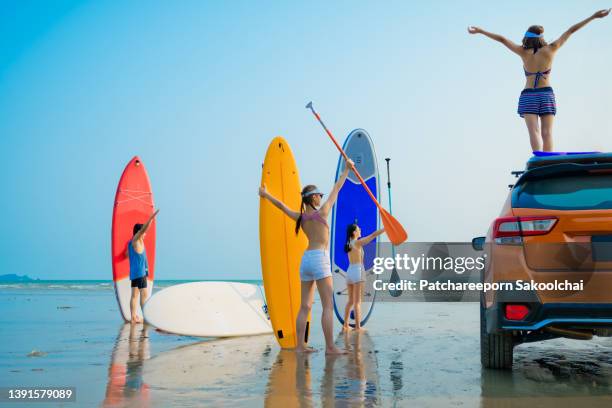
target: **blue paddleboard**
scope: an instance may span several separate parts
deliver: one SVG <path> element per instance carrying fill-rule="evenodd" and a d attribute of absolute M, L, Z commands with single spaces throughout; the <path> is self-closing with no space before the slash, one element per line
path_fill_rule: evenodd
<path fill-rule="evenodd" d="M 347 226 L 355 222 L 360 226 L 363 236 L 369 235 L 379 228 L 379 217 L 377 208 L 355 175 L 351 171 L 348 178 L 340 191 L 332 213 L 331 240 L 331 247 L 330 251 L 334 289 L 334 304 L 335 314 L 343 325 L 344 321 L 344 312 L 348 297 L 347 285 L 345 277 L 349 265 L 348 256 L 344 251 Z M 343 149 L 354 162 L 357 169 L 374 195 L 379 199 L 379 177 L 378 166 L 372 140 L 366 131 L 362 129 L 356 129 L 349 134 L 344 143 Z M 361 317 L 361 325 L 365 324 L 369 318 L 373 309 L 376 293 L 367 282 L 371 283 L 373 262 L 378 252 L 378 238 L 364 248 L 365 285 L 362 296 Z M 345 160 L 340 155 L 336 175 L 336 181 L 345 167 Z M 354 326 L 354 314 L 351 310 L 349 325 Z"/>
<path fill-rule="evenodd" d="M 536 157 L 546 157 L 557 156 L 578 155 L 589 155 L 598 153 L 601 153 L 596 151 L 584 152 L 553 152 L 537 151 L 533 151 L 533 155 Z"/>

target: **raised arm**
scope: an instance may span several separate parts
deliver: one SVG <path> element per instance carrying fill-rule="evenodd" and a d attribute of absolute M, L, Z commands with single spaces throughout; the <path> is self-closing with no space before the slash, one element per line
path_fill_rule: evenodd
<path fill-rule="evenodd" d="M 137 241 L 141 239 L 142 237 L 147 231 L 151 224 L 153 220 L 159 212 L 158 208 L 149 218 L 143 225 L 141 229 L 133 236 L 132 241 Z"/>
<path fill-rule="evenodd" d="M 384 228 L 380 229 L 365 237 L 360 238 L 356 243 L 357 245 L 362 246 L 362 247 L 367 245 L 373 240 L 377 237 L 381 235 L 385 231 Z"/>
<path fill-rule="evenodd" d="M 566 31 L 556 40 L 550 44 L 553 49 L 559 49 L 569 38 L 573 34 L 595 19 L 602 18 L 606 17 L 610 12 L 610 9 L 606 9 L 595 12 L 592 16 L 587 18 L 572 26 Z"/>
<path fill-rule="evenodd" d="M 467 31 L 471 34 L 481 34 L 491 39 L 501 43 L 513 52 L 520 55 L 523 49 L 522 46 L 511 41 L 505 37 L 501 35 L 489 32 L 485 30 L 475 26 L 469 26 Z"/>
<path fill-rule="evenodd" d="M 345 161 L 345 167 L 343 172 L 338 180 L 335 184 L 330 192 L 326 201 L 321 205 L 320 210 L 323 214 L 328 214 L 330 209 L 334 204 L 337 199 L 340 190 L 347 178 L 350 170 L 354 167 L 354 162 L 350 159 L 347 161 Z"/>
<path fill-rule="evenodd" d="M 300 215 L 300 213 L 292 210 L 285 205 L 284 203 L 273 196 L 268 192 L 265 185 L 259 188 L 259 196 L 270 201 L 272 204 L 282 211 L 293 220 L 297 220 Z"/>

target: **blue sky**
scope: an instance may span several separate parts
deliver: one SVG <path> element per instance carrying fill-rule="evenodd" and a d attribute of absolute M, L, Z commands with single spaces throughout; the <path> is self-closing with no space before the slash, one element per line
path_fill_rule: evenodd
<path fill-rule="evenodd" d="M 465 241 L 483 234 L 498 213 L 512 179 L 508 171 L 522 168 L 530 154 L 526 130 L 514 110 L 524 80 L 519 58 L 486 38 L 467 35 L 466 26 L 474 24 L 519 41 L 527 25 L 543 24 L 547 40 L 553 40 L 573 23 L 610 4 L 599 1 L 519 1 L 502 3 L 482 1 L 394 2 L 248 2 L 5 1 L 0 16 L 0 174 L 3 227 L 0 231 L 0 271 L 53 279 L 105 279 L 111 276 L 109 248 L 113 196 L 122 168 L 137 153 L 148 167 L 159 209 L 157 277 L 172 279 L 244 279 L 260 277 L 257 189 L 261 165 L 269 141 L 278 134 L 286 137 L 295 152 L 303 183 L 315 183 L 327 191 L 333 182 L 338 153 L 303 106 L 311 99 L 339 140 L 356 127 L 366 128 L 374 140 L 379 158 L 392 157 L 394 211 L 414 241 Z M 575 35 L 559 53 L 551 77 L 559 105 L 555 135 L 557 150 L 612 150 L 610 105 L 612 58 L 609 47 L 612 25 L 611 18 L 596 21 Z"/>

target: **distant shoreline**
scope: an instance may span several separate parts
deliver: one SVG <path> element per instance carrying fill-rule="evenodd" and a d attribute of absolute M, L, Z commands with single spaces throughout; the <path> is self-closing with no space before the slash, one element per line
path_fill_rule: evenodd
<path fill-rule="evenodd" d="M 41 280 L 39 279 L 33 279 L 26 275 L 8 274 L 3 274 L 5 275 L 0 275 L 0 282 L 8 282 L 12 283 L 19 282 L 37 282 Z"/>

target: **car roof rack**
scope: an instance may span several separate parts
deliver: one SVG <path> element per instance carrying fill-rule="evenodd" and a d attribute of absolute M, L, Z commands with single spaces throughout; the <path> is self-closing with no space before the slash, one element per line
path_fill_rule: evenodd
<path fill-rule="evenodd" d="M 608 162 L 581 163 L 563 162 L 533 168 L 523 173 L 519 178 L 514 185 L 516 187 L 521 185 L 527 181 L 532 180 L 557 176 L 562 175 L 585 173 L 598 173 L 602 174 L 607 173 L 612 173 L 612 161 Z"/>
<path fill-rule="evenodd" d="M 579 164 L 593 164 L 612 163 L 612 153 L 590 152 L 566 152 L 562 153 L 544 152 L 534 152 L 534 156 L 527 161 L 526 170 L 530 170 L 536 168 L 556 164 L 568 163 Z"/>

